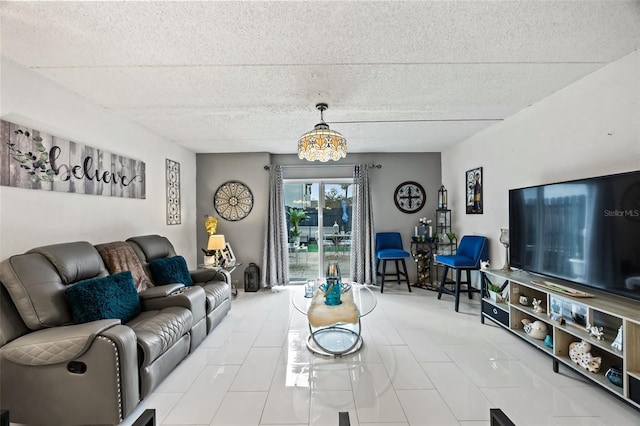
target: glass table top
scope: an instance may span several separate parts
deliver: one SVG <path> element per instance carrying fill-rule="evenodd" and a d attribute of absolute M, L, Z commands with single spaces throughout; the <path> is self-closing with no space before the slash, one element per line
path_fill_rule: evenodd
<path fill-rule="evenodd" d="M 375 308 L 377 303 L 376 296 L 370 288 L 370 286 L 359 284 L 350 284 L 351 288 L 349 291 L 353 298 L 354 303 L 358 307 L 360 318 L 372 312 Z M 292 292 L 292 303 L 297 310 L 303 314 L 307 315 L 313 298 L 305 297 L 305 286 L 299 286 L 299 288 L 294 289 Z M 314 294 L 319 291 L 316 284 L 316 289 Z"/>

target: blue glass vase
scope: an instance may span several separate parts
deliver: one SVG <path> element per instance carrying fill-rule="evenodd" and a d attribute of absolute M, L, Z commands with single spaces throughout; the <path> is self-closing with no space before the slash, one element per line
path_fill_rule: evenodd
<path fill-rule="evenodd" d="M 341 303 L 340 296 L 342 292 L 342 285 L 336 281 L 331 283 L 327 282 L 327 289 L 325 299 L 325 304 L 331 306 L 340 305 Z"/>
<path fill-rule="evenodd" d="M 340 296 L 342 292 L 341 277 L 339 265 L 337 262 L 330 262 L 327 268 L 326 278 L 327 280 L 325 291 L 325 304 L 334 306 L 341 304 Z"/>

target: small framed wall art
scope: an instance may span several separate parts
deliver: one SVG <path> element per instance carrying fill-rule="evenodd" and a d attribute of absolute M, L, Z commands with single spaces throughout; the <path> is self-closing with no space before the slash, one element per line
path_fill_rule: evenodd
<path fill-rule="evenodd" d="M 180 191 L 180 164 L 177 162 L 166 158 L 166 184 L 167 218 L 167 225 L 177 225 L 181 224 L 181 214 Z"/>
<path fill-rule="evenodd" d="M 225 247 L 223 250 L 224 262 L 224 266 L 228 268 L 229 268 L 236 265 L 236 258 L 234 253 L 229 243 L 227 241 Z"/>
<path fill-rule="evenodd" d="M 466 214 L 483 214 L 483 171 L 481 166 L 467 171 L 465 180 L 466 184 Z"/>

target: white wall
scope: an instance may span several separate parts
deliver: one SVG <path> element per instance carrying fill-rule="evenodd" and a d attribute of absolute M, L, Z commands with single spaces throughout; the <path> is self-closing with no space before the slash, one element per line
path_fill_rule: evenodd
<path fill-rule="evenodd" d="M 146 165 L 146 199 L 131 199 L 23 189 L 0 186 L 0 260 L 37 246 L 70 241 L 85 240 L 94 244 L 126 239 L 131 236 L 155 233 L 167 236 L 175 246 L 177 252 L 185 257 L 192 268 L 196 264 L 195 215 L 195 154 L 149 131 L 119 117 L 4 57 L 0 57 L 0 88 L 2 95 L 0 105 L 0 118 L 81 143 L 144 161 Z M 181 191 L 182 225 L 166 226 L 165 165 L 166 157 L 179 162 L 181 166 Z"/>
<path fill-rule="evenodd" d="M 547 183 L 616 173 L 640 169 L 640 52 L 636 51 L 606 66 L 496 125 L 495 125 L 442 153 L 443 180 L 448 190 L 453 216 L 454 229 L 458 235 L 473 234 L 485 235 L 491 239 L 490 256 L 493 267 L 502 267 L 506 251 L 498 241 L 499 229 L 508 227 L 508 189 Z M 483 167 L 483 185 L 484 215 L 465 215 L 464 181 L 465 171 L 479 166 Z"/>

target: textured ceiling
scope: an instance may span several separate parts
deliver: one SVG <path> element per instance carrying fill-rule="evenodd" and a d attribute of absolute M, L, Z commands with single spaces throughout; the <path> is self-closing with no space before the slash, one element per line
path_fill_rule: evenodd
<path fill-rule="evenodd" d="M 6 56 L 106 108 L 196 152 L 252 152 L 295 153 L 298 137 L 319 122 L 318 101 L 330 104 L 324 119 L 347 138 L 349 152 L 437 152 L 519 111 L 640 47 L 640 1 L 601 1 L 559 1 L 361 2 L 189 2 L 1 2 L 1 53 Z"/>

